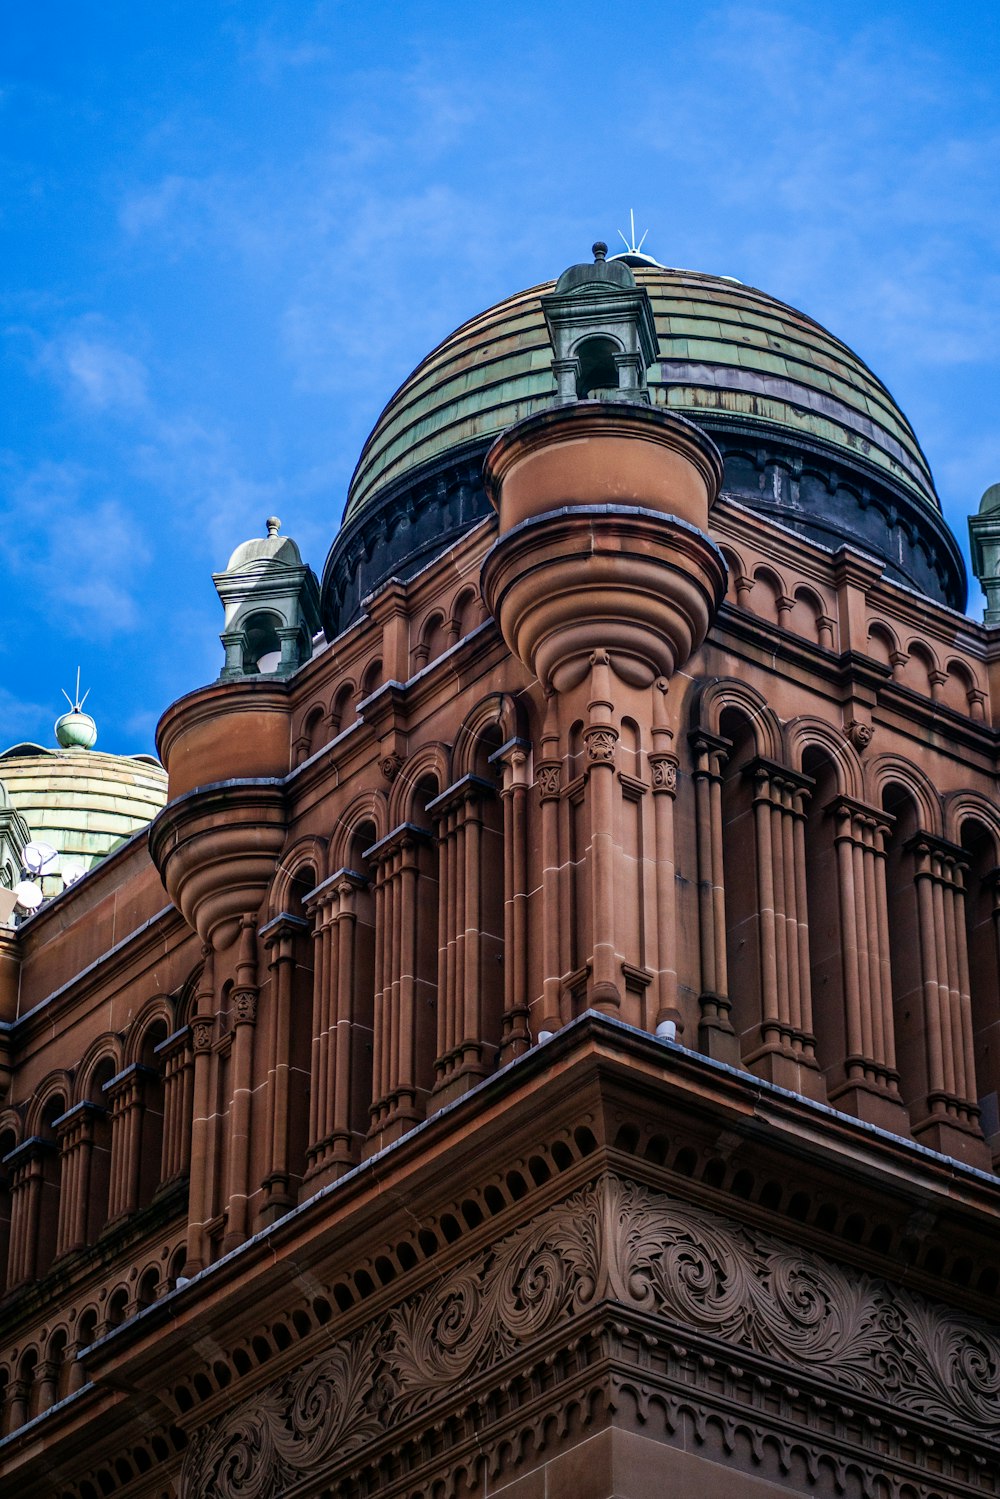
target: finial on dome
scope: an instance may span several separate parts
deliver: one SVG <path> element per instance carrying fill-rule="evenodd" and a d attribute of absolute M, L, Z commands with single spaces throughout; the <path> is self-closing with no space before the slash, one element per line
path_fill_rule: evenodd
<path fill-rule="evenodd" d="M 599 240 L 593 244 L 592 249 L 595 262 L 602 262 L 606 260 L 608 248 L 607 244 Z"/>
<path fill-rule="evenodd" d="M 279 518 L 275 516 L 269 516 L 266 521 L 266 526 L 268 537 L 272 538 L 276 536 L 280 529 L 281 522 Z"/>
<path fill-rule="evenodd" d="M 60 689 L 70 706 L 70 711 L 60 716 L 55 723 L 55 734 L 58 742 L 62 748 L 88 750 L 94 747 L 98 736 L 96 723 L 92 716 L 82 711 L 90 689 L 80 698 L 80 667 L 77 668 L 75 695 L 72 699 L 65 689 Z"/>

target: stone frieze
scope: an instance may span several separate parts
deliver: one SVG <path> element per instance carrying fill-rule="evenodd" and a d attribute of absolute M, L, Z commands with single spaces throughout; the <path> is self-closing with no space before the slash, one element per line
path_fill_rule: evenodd
<path fill-rule="evenodd" d="M 181 1493 L 201 1499 L 264 1499 L 309 1476 L 350 1470 L 352 1457 L 425 1410 L 442 1411 L 461 1386 L 469 1395 L 486 1374 L 528 1350 L 554 1328 L 601 1302 L 664 1319 L 665 1331 L 682 1328 L 774 1361 L 781 1370 L 820 1379 L 842 1397 L 847 1388 L 904 1418 L 907 1413 L 980 1441 L 993 1441 L 1000 1426 L 1000 1330 L 937 1306 L 921 1296 L 696 1207 L 617 1179 L 604 1179 L 548 1209 L 430 1289 L 417 1293 L 240 1404 L 196 1435 L 185 1460 Z"/>

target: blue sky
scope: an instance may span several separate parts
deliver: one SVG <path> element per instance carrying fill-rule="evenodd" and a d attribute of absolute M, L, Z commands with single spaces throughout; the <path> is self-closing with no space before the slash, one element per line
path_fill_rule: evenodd
<path fill-rule="evenodd" d="M 274 511 L 320 573 L 361 444 L 388 396 L 428 349 L 470 314 L 585 257 L 595 236 L 612 240 L 631 207 L 661 262 L 736 276 L 804 309 L 855 348 L 892 390 L 921 437 L 952 527 L 966 547 L 965 516 L 1000 473 L 1000 5 L 989 3 L 834 4 L 524 3 L 262 3 L 39 0 L 7 8 L 0 35 L 0 314 L 3 393 L 0 421 L 0 746 L 26 738 L 52 743 L 52 722 L 80 664 L 104 750 L 147 752 L 162 708 L 219 672 L 221 612 L 209 574 Z"/>

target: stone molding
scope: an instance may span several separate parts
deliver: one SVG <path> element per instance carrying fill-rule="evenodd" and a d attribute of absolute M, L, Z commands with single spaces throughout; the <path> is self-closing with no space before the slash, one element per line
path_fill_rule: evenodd
<path fill-rule="evenodd" d="M 830 1450 L 841 1466 L 858 1402 L 866 1406 L 861 1432 L 887 1425 L 901 1442 L 909 1424 L 924 1447 L 947 1442 L 956 1458 L 963 1440 L 972 1451 L 970 1469 L 989 1475 L 974 1450 L 988 1451 L 1000 1422 L 1000 1331 L 971 1316 L 955 1314 L 911 1292 L 734 1221 L 625 1180 L 606 1177 L 583 1188 L 449 1274 L 442 1283 L 417 1292 L 242 1402 L 196 1434 L 185 1459 L 180 1494 L 208 1499 L 263 1499 L 308 1479 L 328 1481 L 375 1461 L 374 1447 L 392 1439 L 411 1443 L 425 1425 L 438 1425 L 457 1401 L 484 1399 L 528 1358 L 542 1356 L 602 1316 L 619 1360 L 630 1341 L 628 1323 L 637 1318 L 647 1329 L 646 1343 L 679 1355 L 691 1339 L 700 1344 L 702 1362 L 734 1358 L 782 1393 L 781 1413 L 754 1412 L 758 1443 L 773 1426 L 788 1445 L 788 1415 L 808 1385 L 811 1405 L 843 1412 L 835 1433 L 816 1421 L 808 1432 L 798 1422 L 797 1447 L 806 1439 L 812 1466 Z M 652 1358 L 647 1358 L 644 1388 L 618 1373 L 612 1383 L 619 1393 L 629 1386 L 644 1421 L 651 1416 Z M 855 1449 L 872 1475 L 864 1440 Z M 859 1492 L 890 1493 L 867 1482 Z"/>

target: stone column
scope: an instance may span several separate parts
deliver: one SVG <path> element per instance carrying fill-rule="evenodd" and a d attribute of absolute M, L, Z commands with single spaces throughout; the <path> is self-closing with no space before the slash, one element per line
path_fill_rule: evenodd
<path fill-rule="evenodd" d="M 496 795 L 493 784 L 470 773 L 429 803 L 427 811 L 437 821 L 439 854 L 439 911 L 437 1040 L 434 1093 L 445 1103 L 487 1074 L 495 1043 L 486 1040 L 491 975 L 483 971 L 483 881 L 501 875 L 499 870 L 485 868 L 482 860 L 483 803 Z"/>
<path fill-rule="evenodd" d="M 898 1131 L 908 1129 L 908 1118 L 899 1092 L 896 1062 L 886 880 L 886 845 L 895 820 L 888 814 L 843 796 L 829 807 L 834 826 L 841 939 L 845 1036 L 844 1079 L 831 1090 L 829 1099 L 870 1122 Z"/>
<path fill-rule="evenodd" d="M 8 1290 L 41 1272 L 38 1263 L 41 1213 L 45 1176 L 45 1159 L 57 1149 L 51 1142 L 36 1136 L 24 1141 L 3 1159 L 10 1175 L 11 1214 L 7 1283 Z"/>
<path fill-rule="evenodd" d="M 545 722 L 540 742 L 540 753 L 535 765 L 540 805 L 542 872 L 541 927 L 543 963 L 543 990 L 540 1022 L 536 1028 L 535 1038 L 556 1032 L 569 1017 L 564 1011 L 561 958 L 563 917 L 560 885 L 563 861 L 561 843 L 562 758 L 558 730 L 558 701 L 553 693 L 547 697 Z"/>
<path fill-rule="evenodd" d="M 613 706 L 610 663 L 606 650 L 597 650 L 591 657 L 591 696 L 588 706 L 589 721 L 583 732 L 588 762 L 587 783 L 590 817 L 590 867 L 589 876 L 593 941 L 589 1001 L 595 1009 L 613 1014 L 620 1010 L 622 995 L 615 926 L 615 800 L 617 791 L 615 756 L 619 732 L 612 720 Z"/>
<path fill-rule="evenodd" d="M 112 1222 L 136 1210 L 139 1205 L 142 1157 L 143 1103 L 146 1084 L 155 1074 L 145 1066 L 135 1062 L 104 1085 L 103 1091 L 111 1112 L 111 1155 L 108 1221 Z"/>
<path fill-rule="evenodd" d="M 305 898 L 304 904 L 312 920 L 312 937 L 314 945 L 309 1146 L 309 1166 L 307 1175 L 311 1177 L 325 1165 L 325 1143 L 332 1127 L 334 1055 L 336 1035 L 333 998 L 336 981 L 337 960 L 336 945 L 337 929 L 335 919 L 338 905 L 337 880 L 334 876 L 325 880 Z"/>
<path fill-rule="evenodd" d="M 324 1138 L 327 1158 L 337 1174 L 350 1168 L 359 1159 L 362 1136 L 358 1133 L 357 1120 L 369 1112 L 372 1101 L 371 1069 L 361 1067 L 362 1053 L 373 1048 L 370 994 L 361 993 L 358 915 L 359 894 L 368 888 L 368 880 L 353 870 L 342 868 L 336 876 L 337 907 L 334 920 L 336 967 L 333 973 L 333 1045 L 330 1055 L 330 1074 L 328 1127 Z"/>
<path fill-rule="evenodd" d="M 231 1095 L 229 1103 L 230 1150 L 227 1189 L 226 1229 L 223 1240 L 224 1254 L 247 1239 L 249 1229 L 250 1162 L 254 1040 L 256 1027 L 258 996 L 256 938 L 256 916 L 246 915 L 242 918 L 234 987 L 232 991 L 230 1016 L 233 1036 L 231 1056 Z"/>
<path fill-rule="evenodd" d="M 725 880 L 723 868 L 722 773 L 727 760 L 728 741 L 699 729 L 690 738 L 694 762 L 693 779 L 695 789 L 701 979 L 699 1038 L 699 1049 L 706 1054 L 733 1065 L 740 1065 L 739 1043 L 730 1018 L 732 1006 L 728 991 L 728 971 L 726 941 Z"/>
<path fill-rule="evenodd" d="M 804 807 L 812 781 L 760 757 L 745 768 L 752 782 L 759 947 L 760 1041 L 743 1060 L 773 1081 L 814 1097 L 826 1097 L 816 1058 L 813 1032 L 807 912 L 805 894 Z"/>
<path fill-rule="evenodd" d="M 528 795 L 530 784 L 529 742 L 514 738 L 490 756 L 490 763 L 501 766 L 503 775 L 502 797 L 504 822 L 504 1011 L 499 1060 L 502 1065 L 524 1053 L 530 1047 L 528 976 L 528 854 L 527 839 Z"/>
<path fill-rule="evenodd" d="M 211 1122 L 213 1113 L 211 1091 L 216 1005 L 213 950 L 207 943 L 203 948 L 203 968 L 195 999 L 191 1025 L 193 1064 L 193 1084 L 187 1250 L 184 1277 L 189 1278 L 202 1269 L 209 1259 L 206 1226 L 212 1217 L 213 1175 L 214 1163 L 211 1158 Z"/>
<path fill-rule="evenodd" d="M 38 1364 L 36 1371 L 36 1379 L 38 1386 L 37 1410 L 39 1414 L 49 1409 L 55 1402 L 57 1398 L 59 1367 L 57 1363 L 51 1360 L 44 1360 Z"/>
<path fill-rule="evenodd" d="M 648 756 L 653 793 L 656 883 L 655 899 L 656 921 L 656 994 L 655 1027 L 657 1034 L 676 1036 L 681 1017 L 677 1002 L 676 870 L 673 814 L 679 761 L 672 749 L 673 735 L 666 722 L 667 679 L 659 678 L 652 686 L 652 748 Z"/>
<path fill-rule="evenodd" d="M 92 1203 L 92 1160 L 96 1123 L 106 1116 L 106 1111 L 92 1102 L 83 1101 L 54 1121 L 54 1128 L 59 1142 L 62 1161 L 62 1179 L 56 1249 L 56 1256 L 83 1248 L 88 1241 L 88 1220 Z"/>
<path fill-rule="evenodd" d="M 379 1148 L 423 1118 L 422 1096 L 428 1080 L 417 1078 L 418 1028 L 428 1018 L 417 1010 L 419 851 L 433 840 L 429 831 L 407 822 L 397 827 L 366 854 L 376 865 L 376 986 L 373 1050 L 374 1095 L 369 1140 Z"/>
<path fill-rule="evenodd" d="M 260 936 L 270 956 L 272 1017 L 271 1021 L 268 1078 L 270 1128 L 271 1133 L 267 1172 L 264 1181 L 264 1201 L 261 1213 L 262 1221 L 269 1222 L 295 1204 L 296 1198 L 290 1189 L 289 1167 L 290 1092 L 289 1085 L 291 1054 L 292 1003 L 295 972 L 295 939 L 309 931 L 309 922 L 283 912 L 261 929 Z"/>
<path fill-rule="evenodd" d="M 915 1122 L 912 1133 L 934 1148 L 980 1165 L 988 1165 L 988 1155 L 978 1123 L 965 913 L 966 856 L 962 848 L 919 832 L 906 847 L 913 857 L 917 904 L 927 1085 L 926 1117 Z"/>
<path fill-rule="evenodd" d="M 160 1060 L 164 1082 L 164 1113 L 161 1181 L 167 1184 L 187 1175 L 190 1167 L 193 1061 L 190 1026 L 184 1026 L 155 1047 L 155 1054 Z"/>

